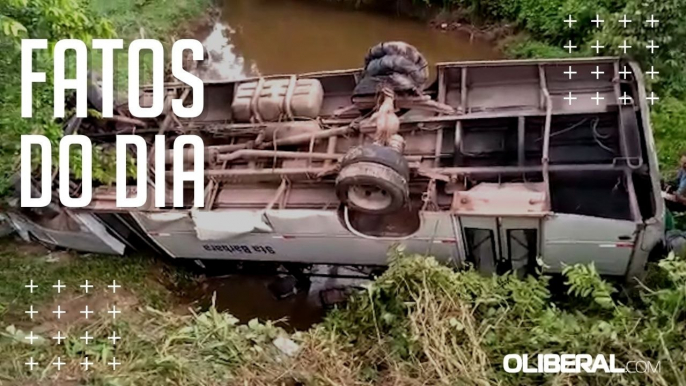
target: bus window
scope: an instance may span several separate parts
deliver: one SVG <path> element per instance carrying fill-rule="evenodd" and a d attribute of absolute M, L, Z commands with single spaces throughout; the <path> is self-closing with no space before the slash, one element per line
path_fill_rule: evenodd
<path fill-rule="evenodd" d="M 501 274 L 513 269 L 522 274 L 532 272 L 526 272 L 526 268 L 532 268 L 536 266 L 537 248 L 538 243 L 537 236 L 537 229 L 507 229 L 506 233 L 507 237 L 508 253 L 508 259 L 504 263 L 502 267 L 498 263 L 498 273 Z"/>
<path fill-rule="evenodd" d="M 471 263 L 480 271 L 487 273 L 494 273 L 494 263 L 496 258 L 496 254 L 494 234 L 491 229 L 469 228 L 464 228 L 467 247 L 467 261 Z"/>

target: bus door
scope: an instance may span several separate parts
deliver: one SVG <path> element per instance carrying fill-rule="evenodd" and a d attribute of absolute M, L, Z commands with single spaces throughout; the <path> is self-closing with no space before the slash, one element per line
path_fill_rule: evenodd
<path fill-rule="evenodd" d="M 457 218 L 462 234 L 462 239 L 466 262 L 471 264 L 481 272 L 503 274 L 509 271 L 515 271 L 519 274 L 527 273 L 536 266 L 536 258 L 539 253 L 540 237 L 540 219 L 535 217 L 507 217 L 473 216 L 460 216 Z"/>

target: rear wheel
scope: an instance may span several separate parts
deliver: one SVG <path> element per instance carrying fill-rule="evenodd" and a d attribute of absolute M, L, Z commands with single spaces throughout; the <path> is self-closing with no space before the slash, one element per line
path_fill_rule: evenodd
<path fill-rule="evenodd" d="M 403 207 L 407 203 L 408 191 L 407 180 L 396 171 L 387 166 L 370 162 L 357 162 L 346 166 L 342 169 L 336 181 L 336 192 L 340 200 L 351 209 L 365 213 L 376 214 L 386 214 L 394 212 Z"/>
<path fill-rule="evenodd" d="M 409 167 L 404 156 L 397 151 L 389 147 L 375 144 L 368 144 L 351 148 L 346 154 L 341 161 L 341 165 L 343 168 L 349 165 L 360 162 L 367 162 L 380 164 L 389 167 L 398 173 L 407 180 L 409 177 Z"/>

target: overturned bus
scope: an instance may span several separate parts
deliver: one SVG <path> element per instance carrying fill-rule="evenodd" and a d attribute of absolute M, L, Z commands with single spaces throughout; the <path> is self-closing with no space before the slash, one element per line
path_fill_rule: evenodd
<path fill-rule="evenodd" d="M 530 272 L 540 267 L 549 272 L 559 272 L 565 264 L 594 263 L 600 274 L 630 277 L 641 275 L 649 255 L 660 249 L 663 236 L 663 202 L 660 195 L 659 176 L 642 74 L 636 63 L 617 58 L 464 62 L 439 63 L 432 68 L 436 80 L 428 82 L 428 65 L 413 47 L 395 43 L 372 47 L 360 69 L 204 83 L 204 113 L 196 119 L 177 118 L 169 108 L 171 99 L 180 98 L 190 105 L 194 95 L 184 84 L 166 83 L 165 113 L 158 119 L 138 120 L 127 117 L 125 107 L 119 107 L 120 117 L 97 127 L 82 124 L 79 132 L 106 146 L 115 139 L 112 133 L 165 134 L 170 142 L 179 134 L 198 134 L 205 142 L 205 207 L 192 209 L 190 185 L 187 207 L 172 207 L 170 191 L 167 208 L 153 207 L 154 189 L 148 189 L 148 206 L 134 210 L 115 207 L 114 187 L 98 186 L 89 207 L 67 213 L 101 233 L 105 227 L 107 243 L 99 244 L 119 254 L 124 249 L 109 238 L 133 246 L 134 235 L 173 258 L 245 260 L 308 265 L 317 264 L 384 266 L 389 248 L 402 244 L 407 252 L 429 254 L 458 267 L 469 263 L 485 273 Z M 150 105 L 152 88 L 141 90 L 141 106 Z"/>

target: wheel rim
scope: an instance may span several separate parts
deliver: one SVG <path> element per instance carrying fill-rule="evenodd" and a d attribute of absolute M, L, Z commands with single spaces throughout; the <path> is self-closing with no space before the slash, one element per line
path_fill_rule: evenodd
<path fill-rule="evenodd" d="M 390 194 L 380 187 L 372 185 L 354 185 L 349 188 L 348 193 L 348 199 L 349 203 L 359 208 L 371 211 L 379 211 L 391 206 L 393 200 Z"/>

